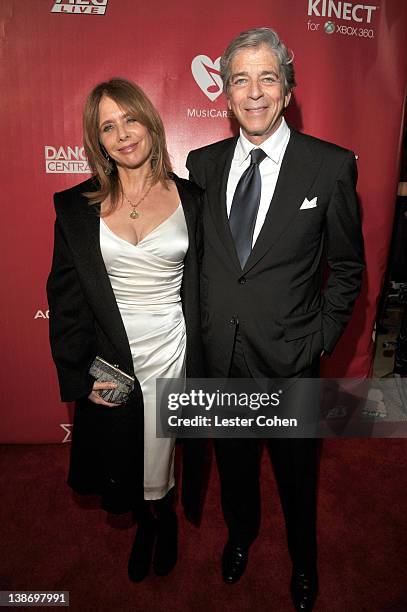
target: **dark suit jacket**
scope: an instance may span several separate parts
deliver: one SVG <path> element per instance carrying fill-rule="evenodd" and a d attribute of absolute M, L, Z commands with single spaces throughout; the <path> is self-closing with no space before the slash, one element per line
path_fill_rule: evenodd
<path fill-rule="evenodd" d="M 291 135 L 285 154 L 272 201 L 263 226 L 244 269 L 240 267 L 229 226 L 226 209 L 226 186 L 237 138 L 230 138 L 191 152 L 186 160 L 191 179 L 205 191 L 203 212 L 204 250 L 201 278 L 201 292 L 203 335 L 208 367 L 212 376 L 224 377 L 228 375 L 236 327 L 238 323 L 248 367 L 254 377 L 293 377 L 301 374 L 317 359 L 323 348 L 328 354 L 332 351 L 350 317 L 360 287 L 363 268 L 363 242 L 357 197 L 355 191 L 357 172 L 354 153 L 337 146 L 291 130 Z M 317 196 L 317 207 L 300 210 L 305 198 L 311 200 Z M 326 260 L 330 271 L 327 283 L 323 285 L 323 268 Z"/>
<path fill-rule="evenodd" d="M 106 479 L 115 480 L 127 464 L 138 458 L 139 486 L 142 478 L 143 433 L 143 400 L 140 386 L 136 378 L 135 389 L 126 405 L 113 409 L 101 408 L 86 399 L 92 388 L 94 380 L 87 372 L 96 354 L 134 377 L 132 357 L 126 333 L 104 264 L 99 245 L 100 205 L 90 205 L 82 194 L 95 188 L 94 178 L 65 191 L 58 193 L 54 197 L 56 212 L 54 256 L 47 287 L 50 310 L 50 340 L 52 353 L 57 369 L 62 401 L 77 401 L 74 425 L 69 482 L 73 488 L 82 492 L 102 492 Z M 184 211 L 189 239 L 189 247 L 185 258 L 181 295 L 187 333 L 186 366 L 188 377 L 202 377 L 202 359 L 199 306 L 198 258 L 200 224 L 198 203 L 200 190 L 190 182 L 173 175 Z M 132 451 L 137 437 L 140 443 L 136 458 Z M 110 447 L 110 458 L 103 467 L 101 455 L 109 455 Z M 134 425 L 137 434 L 132 438 L 129 432 Z M 133 467 L 127 478 L 134 478 Z M 113 469 L 115 478 L 110 477 Z"/>

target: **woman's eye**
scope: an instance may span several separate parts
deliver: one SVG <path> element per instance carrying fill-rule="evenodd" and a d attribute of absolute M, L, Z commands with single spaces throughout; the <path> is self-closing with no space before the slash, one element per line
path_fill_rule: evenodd
<path fill-rule="evenodd" d="M 127 117 L 127 121 L 128 123 L 132 123 L 138 121 L 135 118 L 131 117 Z"/>
<path fill-rule="evenodd" d="M 112 129 L 112 125 L 108 124 L 104 126 L 103 126 L 102 130 L 104 133 L 108 132 Z"/>

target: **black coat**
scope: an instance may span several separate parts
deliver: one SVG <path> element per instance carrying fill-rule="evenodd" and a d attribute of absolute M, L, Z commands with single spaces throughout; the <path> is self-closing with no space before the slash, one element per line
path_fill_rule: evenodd
<path fill-rule="evenodd" d="M 364 266 L 363 243 L 358 203 L 355 189 L 357 172 L 354 154 L 350 151 L 292 130 L 272 200 L 263 226 L 244 269 L 240 267 L 229 226 L 226 209 L 226 187 L 237 138 L 230 138 L 191 152 L 187 161 L 191 179 L 205 191 L 203 211 L 204 246 L 201 280 L 201 301 L 203 338 L 209 371 L 212 376 L 225 378 L 228 374 L 236 328 L 238 324 L 248 366 L 254 377 L 295 377 L 308 369 L 318 358 L 323 348 L 328 354 L 332 351 L 350 317 L 360 286 Z M 325 260 L 329 267 L 329 278 L 324 286 L 323 273 Z M 305 198 L 316 201 L 316 206 L 302 206 Z"/>
<path fill-rule="evenodd" d="M 99 243 L 100 205 L 91 205 L 82 193 L 96 189 L 93 178 L 74 187 L 56 194 L 54 198 L 56 213 L 54 253 L 52 267 L 47 284 L 47 289 L 50 312 L 50 340 L 52 353 L 57 369 L 62 401 L 76 401 L 70 471 L 68 482 L 77 491 L 104 494 L 104 505 L 124 510 L 142 495 L 143 471 L 143 399 L 140 386 L 136 378 L 135 388 L 126 404 L 112 410 L 86 400 L 95 380 L 87 373 L 94 358 L 97 354 L 134 377 L 132 357 L 125 329 L 103 261 Z M 203 376 L 199 306 L 198 253 L 200 240 L 199 207 L 199 189 L 188 181 L 173 175 L 183 208 L 188 232 L 189 246 L 185 259 L 181 295 L 187 333 L 186 364 L 187 375 L 191 377 Z"/>

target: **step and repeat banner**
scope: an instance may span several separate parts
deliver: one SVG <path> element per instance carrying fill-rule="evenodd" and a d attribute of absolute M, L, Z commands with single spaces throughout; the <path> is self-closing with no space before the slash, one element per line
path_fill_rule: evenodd
<path fill-rule="evenodd" d="M 367 265 L 364 286 L 352 320 L 333 356 L 323 362 L 323 374 L 328 377 L 366 377 L 371 371 L 376 310 L 387 260 L 395 203 L 407 68 L 407 2 L 403 0 L 340 1 L 336 0 L 229 0 L 156 0 L 152 3 L 130 0 L 0 0 L 1 107 L 2 237 L 2 409 L 0 430 L 2 443 L 60 442 L 69 440 L 73 407 L 59 402 L 57 382 L 48 344 L 48 314 L 45 287 L 52 254 L 54 212 L 52 194 L 82 181 L 89 175 L 82 145 L 81 114 L 86 96 L 96 83 L 118 75 L 135 81 L 143 87 L 162 115 L 175 171 L 182 176 L 188 176 L 184 164 L 189 150 L 232 135 L 237 128 L 228 115 L 219 72 L 219 59 L 228 42 L 243 30 L 260 26 L 274 27 L 294 54 L 298 85 L 287 113 L 287 121 L 297 129 L 354 150 L 358 158 L 359 176 L 358 188 L 362 209 Z"/>

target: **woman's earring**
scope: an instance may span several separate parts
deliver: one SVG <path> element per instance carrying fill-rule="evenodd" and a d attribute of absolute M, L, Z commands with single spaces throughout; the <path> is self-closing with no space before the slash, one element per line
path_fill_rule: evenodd
<path fill-rule="evenodd" d="M 113 165 L 111 161 L 111 159 L 107 152 L 106 153 L 105 149 L 102 149 L 102 150 L 107 162 L 105 169 L 104 167 L 104 172 L 106 176 L 108 176 L 112 173 L 113 169 Z"/>
<path fill-rule="evenodd" d="M 156 167 L 158 160 L 158 155 L 156 152 L 151 155 L 151 165 L 153 169 Z"/>

